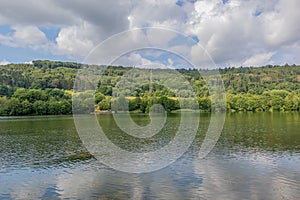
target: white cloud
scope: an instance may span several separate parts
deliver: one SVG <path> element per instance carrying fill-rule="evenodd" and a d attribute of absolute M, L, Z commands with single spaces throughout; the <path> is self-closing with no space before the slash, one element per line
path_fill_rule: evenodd
<path fill-rule="evenodd" d="M 299 21 L 300 17 L 300 13 L 298 10 L 300 3 L 298 0 L 280 0 L 275 6 L 274 10 L 267 12 L 262 20 L 263 24 L 263 28 L 265 32 L 265 38 L 268 45 L 273 46 L 280 49 L 280 46 L 293 44 L 294 42 L 299 41 L 300 25 Z"/>
<path fill-rule="evenodd" d="M 158 61 L 153 61 L 146 58 L 142 57 L 140 53 L 131 53 L 129 54 L 119 58 L 114 64 L 115 65 L 120 65 L 122 64 L 126 66 L 133 66 L 139 68 L 168 68 L 168 66 L 167 66 L 162 63 Z"/>
<path fill-rule="evenodd" d="M 151 45 L 156 46 L 164 47 L 168 47 L 168 45 L 167 45 L 170 40 L 177 36 L 176 32 L 164 31 L 164 28 L 161 28 L 161 31 L 160 31 L 157 29 L 149 29 L 147 32 L 147 39 Z M 154 27 L 158 27 L 163 27 L 163 26 L 156 24 L 154 24 Z"/>
<path fill-rule="evenodd" d="M 143 0 L 141 1 L 136 1 L 131 11 L 130 12 L 130 16 L 132 17 L 133 21 L 131 22 L 134 27 L 157 26 L 169 28 L 178 29 L 179 27 L 177 26 L 182 25 L 184 19 L 185 13 L 184 9 L 183 9 L 176 5 L 176 0 L 159 1 L 151 0 Z"/>
<path fill-rule="evenodd" d="M 247 59 L 243 64 L 243 65 L 248 66 L 262 66 L 267 64 L 270 59 L 274 54 L 274 52 L 268 52 L 270 53 L 265 53 L 254 55 Z"/>
<path fill-rule="evenodd" d="M 88 54 L 89 51 L 93 48 L 95 44 L 92 40 L 93 38 L 88 34 L 92 32 L 93 32 L 93 27 L 87 24 L 83 24 L 80 26 L 71 26 L 62 28 L 58 35 L 56 39 L 56 45 L 53 53 L 58 54 L 66 54 L 72 56 L 77 56 L 82 57 Z"/>
<path fill-rule="evenodd" d="M 192 33 L 197 35 L 202 45 L 209 53 L 218 65 L 223 64 L 232 63 L 235 65 L 240 65 L 246 61 L 250 57 L 254 56 L 263 52 L 272 52 L 277 51 L 280 55 L 283 46 L 293 44 L 299 40 L 299 23 L 297 22 L 300 17 L 297 11 L 290 7 L 297 7 L 296 3 L 300 6 L 300 2 L 292 0 L 275 2 L 265 1 L 230 1 L 224 5 L 215 1 L 204 0 L 195 3 L 195 10 L 190 17 L 190 26 L 188 30 Z M 255 17 L 254 13 L 258 10 L 262 10 L 261 15 Z M 192 55 L 195 55 L 196 46 L 192 49 Z"/>
<path fill-rule="evenodd" d="M 15 26 L 11 28 L 15 31 L 12 35 L 0 35 L 0 43 L 8 46 L 17 47 L 29 47 L 34 48 L 34 49 L 44 45 L 48 42 L 46 37 L 44 33 L 36 27 L 34 26 Z"/>
<path fill-rule="evenodd" d="M 44 44 L 47 42 L 47 39 L 44 33 L 34 26 L 27 26 L 25 27 L 21 26 L 17 26 L 14 28 L 16 31 L 13 36 L 14 41 L 16 42 L 16 45 L 26 46 L 27 45 L 32 46 L 36 46 Z"/>
<path fill-rule="evenodd" d="M 0 60 L 0 65 L 6 65 L 11 63 L 5 59 L 4 58 L 1 62 Z"/>

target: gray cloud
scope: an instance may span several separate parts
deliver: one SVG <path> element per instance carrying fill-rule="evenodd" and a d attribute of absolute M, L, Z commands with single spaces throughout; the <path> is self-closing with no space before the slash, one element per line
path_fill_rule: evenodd
<path fill-rule="evenodd" d="M 53 0 L 34 1 L 36 0 L 16 0 L 12 1 L 0 0 L 0 23 L 4 24 L 21 25 L 50 25 L 63 26 L 61 25 L 71 24 L 76 22 L 77 18 L 69 12 L 60 7 L 54 3 L 58 0 L 51 1 Z"/>
<path fill-rule="evenodd" d="M 121 31 L 128 29 L 129 22 L 127 17 L 130 15 L 132 4 L 128 1 L 103 1 L 93 0 L 87 1 L 75 0 L 70 1 L 56 1 L 56 5 L 63 9 L 68 11 L 81 20 L 89 23 L 97 27 L 98 30 L 107 34 L 115 34 Z"/>

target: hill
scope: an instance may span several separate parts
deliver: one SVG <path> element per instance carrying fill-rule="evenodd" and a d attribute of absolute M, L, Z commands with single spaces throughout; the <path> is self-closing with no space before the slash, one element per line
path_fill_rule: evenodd
<path fill-rule="evenodd" d="M 29 64 L 11 64 L 0 67 L 0 115 L 33 115 L 56 114 L 71 114 L 72 110 L 72 90 L 77 71 L 85 65 L 69 62 L 63 62 L 43 61 L 39 60 Z M 226 90 L 227 102 L 227 110 L 234 111 L 300 111 L 300 66 L 295 65 L 273 66 L 269 65 L 256 68 L 252 67 L 229 68 L 219 69 Z M 162 104 L 168 112 L 180 108 L 178 100 L 175 94 L 180 94 L 180 98 L 190 99 L 190 91 L 182 85 L 178 84 L 178 91 L 174 91 L 154 80 L 152 84 L 148 84 L 136 85 L 134 91 L 128 87 L 123 96 L 131 96 L 124 100 L 129 102 L 129 111 L 135 111 L 148 112 L 151 106 L 156 103 Z M 120 81 L 124 75 L 128 74 L 133 67 L 109 66 L 105 71 L 99 82 L 95 95 L 95 101 L 96 109 L 103 110 L 110 110 L 113 91 L 113 89 Z M 201 111 L 211 111 L 210 96 L 207 85 L 200 73 L 209 72 L 209 70 L 181 69 L 175 70 L 182 75 L 186 79 L 193 89 L 196 95 Z M 147 73 L 142 72 L 134 79 L 141 80 L 149 79 Z M 84 94 L 75 94 L 80 95 L 84 98 Z"/>

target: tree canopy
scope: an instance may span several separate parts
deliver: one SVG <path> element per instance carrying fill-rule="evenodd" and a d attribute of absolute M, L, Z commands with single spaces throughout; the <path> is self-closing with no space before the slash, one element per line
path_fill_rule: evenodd
<path fill-rule="evenodd" d="M 72 62 L 46 61 L 39 60 L 31 62 L 33 64 L 11 64 L 0 66 L 0 115 L 34 115 L 57 114 L 72 114 L 72 98 L 74 82 L 77 72 L 84 65 Z M 222 81 L 216 78 L 209 80 L 216 83 L 223 81 L 226 90 L 227 110 L 234 111 L 300 111 L 300 66 L 294 65 L 275 66 L 269 65 L 255 68 L 251 67 L 227 68 L 218 69 L 222 77 Z M 172 79 L 168 80 L 169 84 L 162 85 L 155 79 L 150 83 L 139 85 L 134 85 L 134 80 L 138 84 L 142 80 L 148 80 L 147 73 L 141 73 L 130 78 L 132 85 L 124 84 L 121 96 L 119 97 L 113 95 L 114 89 L 122 81 L 122 77 L 132 70 L 132 67 L 112 66 L 108 66 L 99 80 L 98 86 L 95 91 L 86 91 L 95 97 L 95 109 L 104 110 L 111 110 L 112 102 L 126 103 L 129 111 L 133 111 L 148 112 L 152 105 L 157 104 L 163 105 L 167 113 L 180 108 L 190 108 L 195 109 L 191 103 L 191 91 L 183 84 L 175 82 L 178 80 Z M 200 110 L 210 112 L 212 107 L 211 104 L 211 96 L 209 92 L 207 84 L 201 74 L 209 72 L 211 70 L 181 69 L 175 70 L 182 75 L 192 88 L 195 95 Z M 85 94 L 75 94 L 87 102 Z M 163 69 L 155 69 L 158 74 L 164 71 Z M 87 112 L 93 112 L 94 108 L 90 105 L 91 109 L 87 109 Z M 177 84 L 177 88 L 173 89 L 168 86 Z"/>

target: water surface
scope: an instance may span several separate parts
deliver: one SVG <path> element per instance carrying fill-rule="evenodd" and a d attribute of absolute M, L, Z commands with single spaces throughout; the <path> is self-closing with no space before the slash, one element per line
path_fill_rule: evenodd
<path fill-rule="evenodd" d="M 300 199 L 300 113 L 235 113 L 227 115 L 225 125 L 221 136 L 217 144 L 207 157 L 203 159 L 198 159 L 198 153 L 210 120 L 210 114 L 201 114 L 199 129 L 197 136 L 188 151 L 178 161 L 163 169 L 152 173 L 140 174 L 132 174 L 119 172 L 101 164 L 87 152 L 77 133 L 71 116 L 30 117 L 0 118 L 0 199 L 62 199 L 66 198 L 77 199 Z M 111 115 L 101 115 L 97 116 L 102 127 L 109 139 L 122 148 L 135 152 L 149 151 L 168 144 L 172 139 L 180 121 L 180 114 L 169 115 L 164 130 L 149 140 L 143 140 L 121 133 Z M 136 114 L 132 116 L 135 122 L 141 125 L 149 124 L 149 116 Z"/>

